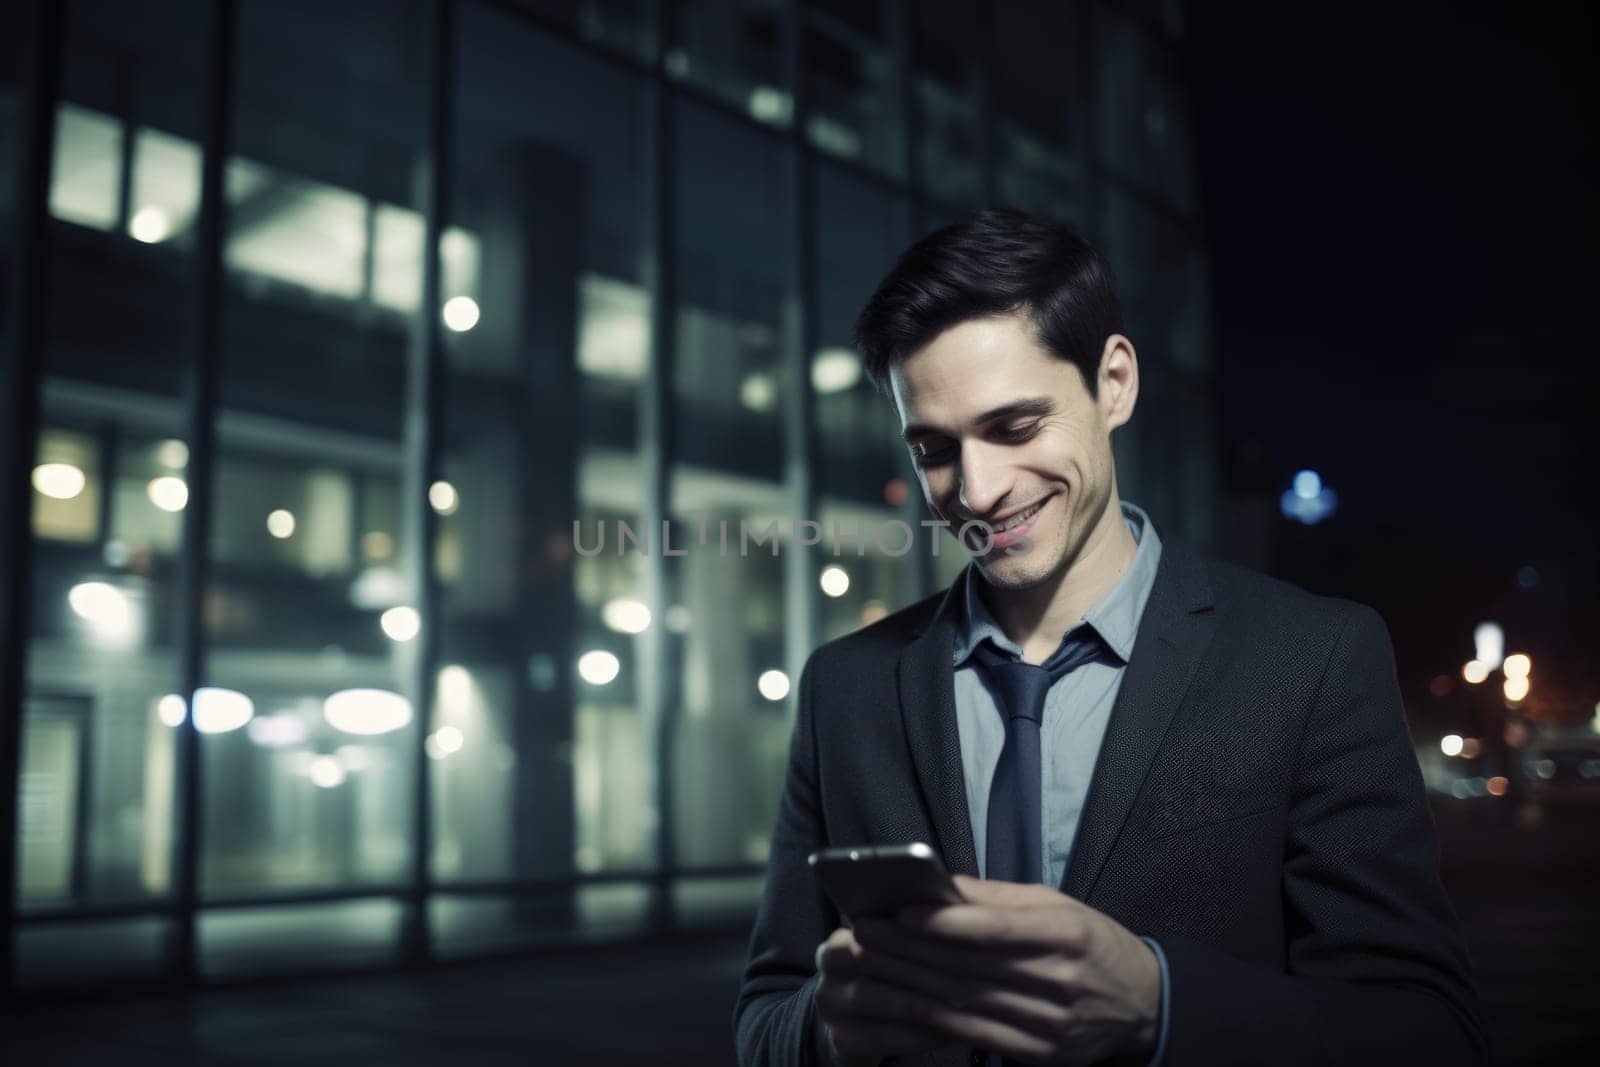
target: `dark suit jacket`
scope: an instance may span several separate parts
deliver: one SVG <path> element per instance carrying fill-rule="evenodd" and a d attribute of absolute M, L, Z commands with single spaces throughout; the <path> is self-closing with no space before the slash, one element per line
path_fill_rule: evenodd
<path fill-rule="evenodd" d="M 1312 595 L 1261 575 L 1200 556 L 1168 541 L 1113 710 L 1061 889 L 1163 946 L 1169 964 L 1170 1014 L 1165 1063 L 1474 1063 L 1486 1057 L 1483 1024 L 1468 965 L 1438 873 L 1436 839 L 1403 715 L 1389 635 L 1377 612 L 1360 604 Z M 784 792 L 734 1025 L 741 1064 L 811 1064 L 815 949 L 839 924 L 839 914 L 813 882 L 806 856 L 824 846 L 927 841 L 940 850 L 951 871 L 977 875 L 953 697 L 953 614 L 942 609 L 947 590 L 814 651 L 803 671 Z M 917 1062 L 964 1065 L 973 1050 L 952 1046 Z"/>

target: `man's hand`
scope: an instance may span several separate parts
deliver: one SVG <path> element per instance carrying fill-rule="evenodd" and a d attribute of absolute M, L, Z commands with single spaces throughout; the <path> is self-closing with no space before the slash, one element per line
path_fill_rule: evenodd
<path fill-rule="evenodd" d="M 930 909 L 907 909 L 891 921 L 862 919 L 853 934 L 855 973 L 872 983 L 871 992 L 898 1013 L 887 1017 L 917 1020 L 946 1034 L 945 1042 L 966 1042 L 1029 1063 L 1086 1063 L 1118 1054 L 1154 1052 L 1158 1031 L 1161 969 L 1150 947 L 1109 917 L 1050 887 L 973 879 L 959 874 L 955 880 L 967 903 Z"/>
<path fill-rule="evenodd" d="M 875 961 L 870 974 L 863 964 L 864 951 L 850 929 L 841 927 L 819 946 L 815 957 L 820 979 L 815 995 L 817 1042 L 824 1061 L 848 1067 L 875 1067 L 887 1056 L 921 1052 L 952 1043 L 948 1035 L 927 1025 L 924 1014 L 929 1002 L 914 992 L 918 968 L 886 958 Z M 913 982 L 910 987 L 895 984 L 890 975 Z"/>

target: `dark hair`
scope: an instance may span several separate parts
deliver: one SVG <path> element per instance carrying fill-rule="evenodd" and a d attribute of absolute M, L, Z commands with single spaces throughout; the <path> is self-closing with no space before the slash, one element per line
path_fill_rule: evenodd
<path fill-rule="evenodd" d="M 1015 210 L 987 210 L 931 234 L 907 249 L 867 302 L 855 323 L 854 342 L 864 356 L 867 375 L 880 392 L 887 392 L 890 368 L 953 326 L 975 318 L 1023 310 L 1031 316 L 1039 342 L 1054 355 L 1076 364 L 1092 397 L 1095 393 L 1100 358 L 1106 338 L 1123 330 L 1112 272 L 1100 255 L 1075 229 Z"/>

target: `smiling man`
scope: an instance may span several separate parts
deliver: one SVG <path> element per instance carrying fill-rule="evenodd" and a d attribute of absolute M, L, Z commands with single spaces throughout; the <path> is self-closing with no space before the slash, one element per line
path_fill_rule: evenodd
<path fill-rule="evenodd" d="M 913 245 L 870 298 L 856 326 L 870 375 L 891 394 L 930 510 L 962 535 L 973 560 L 948 590 L 815 651 L 804 669 L 780 815 L 735 1022 L 742 1064 L 1206 1063 L 1477 1062 L 1485 1057 L 1481 1014 L 1437 868 L 1437 845 L 1404 721 L 1387 630 L 1370 607 L 1318 596 L 1196 554 L 1159 534 L 1155 520 L 1119 495 L 1110 435 L 1134 415 L 1140 384 L 1137 354 L 1122 325 L 1109 268 L 1075 231 L 1016 212 L 984 212 Z M 813 881 L 805 858 L 819 847 L 930 842 L 956 876 L 965 902 L 847 925 Z"/>

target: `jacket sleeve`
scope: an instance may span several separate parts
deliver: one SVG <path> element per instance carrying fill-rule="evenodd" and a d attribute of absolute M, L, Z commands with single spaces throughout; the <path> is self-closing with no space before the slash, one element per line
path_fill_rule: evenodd
<path fill-rule="evenodd" d="M 1453 914 L 1439 877 L 1436 838 L 1413 748 L 1406 728 L 1388 631 L 1375 610 L 1354 604 L 1329 660 L 1302 736 L 1287 820 L 1282 887 L 1287 928 L 1286 972 L 1245 962 L 1182 936 L 1161 939 L 1170 964 L 1172 1018 L 1164 1067 L 1224 1060 L 1233 1063 L 1482 1063 L 1487 1055 L 1483 1019 Z"/>
<path fill-rule="evenodd" d="M 839 925 L 838 913 L 817 886 L 807 861 L 809 854 L 827 843 L 819 791 L 817 747 L 813 701 L 814 654 L 802 672 L 785 782 L 770 851 L 765 886 L 733 1019 L 740 1067 L 810 1065 L 817 1063 L 813 1035 L 816 947 Z"/>

